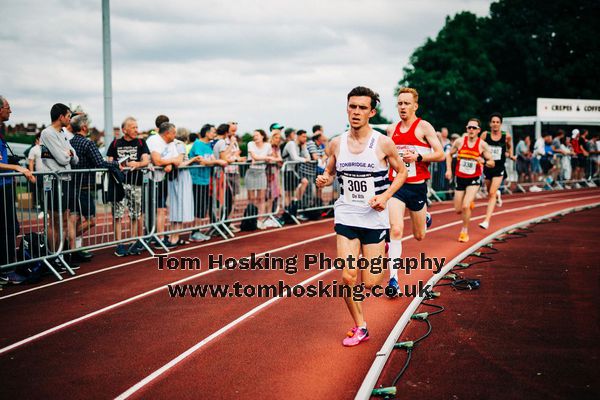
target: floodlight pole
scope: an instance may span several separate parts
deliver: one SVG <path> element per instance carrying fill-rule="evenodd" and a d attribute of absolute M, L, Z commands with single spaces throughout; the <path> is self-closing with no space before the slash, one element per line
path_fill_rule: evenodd
<path fill-rule="evenodd" d="M 102 0 L 102 14 L 103 36 L 103 67 L 104 89 L 104 144 L 107 149 L 113 140 L 112 89 L 111 56 L 110 18 L 110 13 L 109 0 Z"/>

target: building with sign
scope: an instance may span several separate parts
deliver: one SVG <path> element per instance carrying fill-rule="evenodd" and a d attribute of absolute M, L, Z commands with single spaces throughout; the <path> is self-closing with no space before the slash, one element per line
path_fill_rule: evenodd
<path fill-rule="evenodd" d="M 542 124 L 589 126 L 600 126 L 600 100 L 565 99 L 545 98 L 537 98 L 537 116 L 509 117 L 503 119 L 503 129 L 513 132 L 513 126 L 531 125 L 535 125 L 535 138 L 541 137 L 542 131 Z"/>

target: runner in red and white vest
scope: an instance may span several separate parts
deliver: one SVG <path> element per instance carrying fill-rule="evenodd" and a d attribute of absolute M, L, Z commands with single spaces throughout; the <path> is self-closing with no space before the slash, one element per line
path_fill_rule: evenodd
<path fill-rule="evenodd" d="M 482 166 L 484 165 L 489 168 L 493 168 L 495 164 L 488 144 L 479 137 L 481 126 L 480 120 L 473 118 L 467 122 L 467 134 L 455 141 L 446 157 L 447 168 L 446 177 L 448 180 L 452 180 L 452 155 L 458 152 L 455 175 L 455 186 L 454 205 L 456 212 L 462 215 L 463 225 L 458 240 L 460 242 L 466 242 L 469 240 L 468 231 L 469 222 L 470 222 L 472 204 L 481 184 Z"/>
<path fill-rule="evenodd" d="M 400 266 L 399 262 L 402 252 L 402 237 L 404 225 L 403 219 L 406 207 L 408 208 L 412 224 L 412 232 L 416 240 L 421 240 L 425 237 L 426 229 L 431 223 L 431 217 L 427 211 L 427 196 L 428 190 L 426 181 L 430 178 L 429 162 L 444 161 L 444 152 L 440 141 L 432 125 L 426 121 L 416 117 L 416 112 L 418 108 L 418 92 L 412 88 L 401 88 L 397 100 L 397 105 L 400 121 L 389 126 L 387 132 L 395 144 L 398 152 L 406 166 L 408 173 L 407 181 L 393 196 L 389 201 L 390 232 L 389 239 L 390 278 L 386 291 L 388 295 L 400 294 L 398 280 L 398 269 L 393 266 Z M 389 179 L 393 180 L 395 176 L 395 170 L 390 170 Z"/>

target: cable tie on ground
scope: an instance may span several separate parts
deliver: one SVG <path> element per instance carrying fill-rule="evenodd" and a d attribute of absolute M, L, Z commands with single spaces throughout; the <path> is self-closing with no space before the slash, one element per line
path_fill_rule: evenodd
<path fill-rule="evenodd" d="M 424 296 L 426 300 L 430 300 L 441 296 L 441 294 L 442 293 L 438 292 L 427 291 L 426 293 L 425 291 L 425 296 Z"/>
<path fill-rule="evenodd" d="M 413 314 L 411 317 L 411 319 L 422 320 L 428 319 L 427 318 L 429 314 L 428 312 L 423 312 L 421 313 Z"/>
<path fill-rule="evenodd" d="M 471 265 L 467 263 L 464 263 L 460 262 L 462 263 L 457 263 L 456 266 L 461 267 L 468 267 Z"/>
<path fill-rule="evenodd" d="M 453 280 L 457 279 L 457 275 L 453 273 L 449 273 L 442 277 L 441 279 L 448 280 Z"/>
<path fill-rule="evenodd" d="M 394 348 L 401 349 L 408 349 L 413 348 L 414 344 L 414 341 L 405 341 L 403 342 L 399 342 L 395 343 Z"/>
<path fill-rule="evenodd" d="M 390 396 L 395 396 L 397 392 L 397 388 L 392 386 L 393 387 L 383 387 L 377 388 L 372 390 L 372 396 L 377 397 L 384 397 L 388 398 Z"/>

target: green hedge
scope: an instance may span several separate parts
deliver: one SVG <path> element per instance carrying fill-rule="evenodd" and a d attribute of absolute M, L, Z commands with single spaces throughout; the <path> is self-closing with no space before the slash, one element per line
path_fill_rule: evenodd
<path fill-rule="evenodd" d="M 26 134 L 16 133 L 18 134 L 7 134 L 5 139 L 9 142 L 15 143 L 32 144 L 35 142 L 35 136 L 28 135 Z"/>

